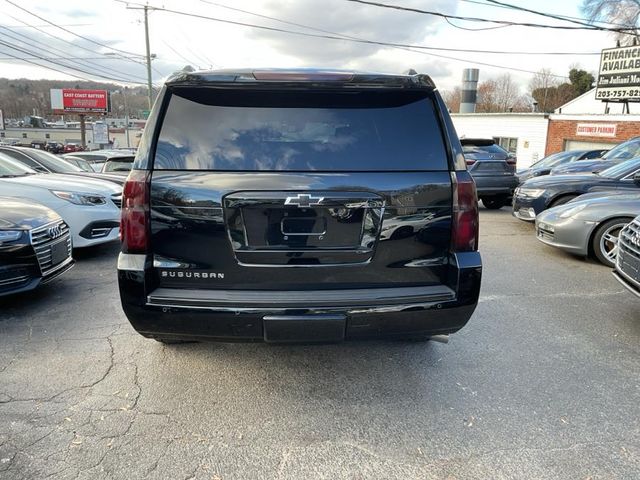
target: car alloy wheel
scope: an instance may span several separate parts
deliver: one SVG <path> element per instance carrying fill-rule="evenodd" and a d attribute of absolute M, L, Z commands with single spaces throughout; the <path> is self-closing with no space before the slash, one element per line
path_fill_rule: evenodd
<path fill-rule="evenodd" d="M 614 219 L 602 224 L 595 233 L 592 245 L 594 253 L 598 260 L 605 265 L 610 267 L 614 266 L 618 250 L 618 239 L 620 232 L 631 219 Z"/>

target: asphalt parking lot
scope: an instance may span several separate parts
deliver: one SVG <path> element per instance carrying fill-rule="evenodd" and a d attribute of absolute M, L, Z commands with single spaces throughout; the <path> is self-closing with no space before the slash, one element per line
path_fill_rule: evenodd
<path fill-rule="evenodd" d="M 278 346 L 259 344 L 195 344 L 164 346 L 136 335 L 121 312 L 116 285 L 115 262 L 119 246 L 111 245 L 81 253 L 76 267 L 63 278 L 30 295 L 0 303 L 0 479 L 86 479 L 131 478 L 184 479 L 412 478 L 431 479 L 631 479 L 640 477 L 640 301 L 625 291 L 602 265 L 575 258 L 537 242 L 531 226 L 512 218 L 508 210 L 481 212 L 481 249 L 485 267 L 480 305 L 468 326 L 450 339 L 450 344 L 385 342 L 305 346 Z"/>

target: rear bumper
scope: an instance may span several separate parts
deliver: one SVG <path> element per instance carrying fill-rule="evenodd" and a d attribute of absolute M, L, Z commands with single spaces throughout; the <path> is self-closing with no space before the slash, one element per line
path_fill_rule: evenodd
<path fill-rule="evenodd" d="M 261 291 L 182 290 L 162 288 L 146 291 L 152 276 L 150 261 L 144 257 L 134 260 L 121 255 L 118 267 L 119 284 L 122 306 L 133 327 L 141 334 L 147 337 L 202 340 L 287 342 L 292 341 L 317 342 L 415 335 L 431 335 L 454 333 L 467 323 L 476 307 L 479 295 L 482 269 L 480 255 L 476 252 L 452 255 L 449 286 L 442 285 L 423 287 L 285 292 Z"/>
<path fill-rule="evenodd" d="M 479 197 L 488 196 L 503 195 L 512 196 L 519 183 L 518 178 L 514 175 L 502 175 L 492 176 L 472 175 L 476 184 L 476 189 Z"/>

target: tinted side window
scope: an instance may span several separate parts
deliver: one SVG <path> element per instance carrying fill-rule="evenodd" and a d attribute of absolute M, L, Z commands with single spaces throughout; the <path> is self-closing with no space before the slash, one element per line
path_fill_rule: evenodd
<path fill-rule="evenodd" d="M 448 170 L 447 157 L 433 102 L 424 92 L 360 93 L 307 93 L 293 92 L 282 98 L 267 92 L 260 95 L 271 99 L 265 103 L 259 98 L 252 104 L 247 104 L 247 95 L 236 99 L 209 97 L 204 101 L 192 95 L 188 98 L 174 94 L 170 100 L 157 143 L 154 168 L 183 170 L 310 171 Z"/>

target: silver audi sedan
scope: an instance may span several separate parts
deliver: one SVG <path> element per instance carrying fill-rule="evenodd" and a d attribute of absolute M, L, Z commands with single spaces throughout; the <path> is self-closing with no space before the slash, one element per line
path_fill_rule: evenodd
<path fill-rule="evenodd" d="M 640 213 L 640 193 L 629 193 L 601 192 L 583 195 L 566 204 L 545 210 L 536 217 L 535 224 L 537 239 L 544 243 L 564 250 L 573 254 L 586 257 L 593 256 L 603 264 L 610 267 L 614 267 L 617 251 L 619 232 Z"/>

